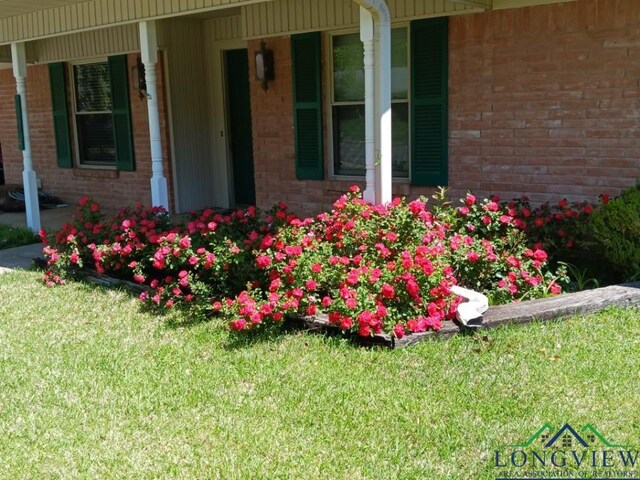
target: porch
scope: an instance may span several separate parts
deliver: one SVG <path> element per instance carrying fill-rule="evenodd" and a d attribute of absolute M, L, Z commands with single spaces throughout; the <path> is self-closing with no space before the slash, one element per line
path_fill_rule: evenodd
<path fill-rule="evenodd" d="M 17 18 L 26 20 L 0 34 L 0 61 L 9 62 L 15 80 L 18 147 L 22 153 L 22 180 L 26 195 L 26 224 L 35 231 L 41 224 L 37 195 L 40 179 L 36 164 L 41 151 L 32 148 L 35 135 L 42 135 L 30 127 L 27 81 L 30 64 L 59 62 L 59 67 L 50 72 L 52 84 L 71 92 L 53 97 L 57 166 L 74 170 L 74 175 L 95 178 L 94 184 L 109 183 L 119 175 L 79 169 L 81 128 L 68 118 L 85 112 L 67 112 L 66 107 L 78 101 L 65 97 L 74 94 L 65 76 L 75 75 L 67 63 L 77 58 L 108 57 L 111 71 L 111 54 L 140 52 L 140 62 L 132 67 L 132 57 L 118 61 L 125 76 L 128 68 L 130 86 L 137 88 L 146 108 L 148 137 L 147 158 L 138 158 L 138 164 L 149 171 L 150 203 L 178 212 L 214 205 L 222 208 L 256 202 L 255 186 L 256 178 L 252 167 L 253 141 L 249 83 L 255 77 L 254 52 L 247 49 L 248 41 L 317 28 L 359 25 L 365 49 L 366 81 L 366 199 L 372 202 L 388 202 L 391 198 L 390 30 L 391 12 L 384 0 L 332 0 L 306 26 L 302 8 L 312 7 L 282 1 L 232 1 L 210 0 L 200 4 L 172 1 L 161 4 L 148 1 L 139 9 L 125 3 L 115 10 L 106 1 L 98 2 L 89 9 L 81 9 L 78 1 L 56 2 L 56 6 L 44 1 L 21 7 L 0 4 L 0 25 L 7 25 Z M 120 157 L 126 157 L 122 171 L 135 171 L 134 149 L 140 150 L 124 127 L 127 122 L 137 129 L 130 106 L 113 99 L 113 121 L 115 136 L 115 171 L 121 171 Z M 425 0 L 422 15 L 433 16 L 483 10 L 489 7 L 488 0 L 449 0 L 442 2 Z M 265 17 L 289 16 L 289 26 L 263 24 Z M 395 15 L 404 10 L 399 1 L 390 3 Z M 330 22 L 331 12 L 342 11 L 343 18 Z M 140 188 L 140 182 L 127 181 L 122 188 Z M 249 64 L 240 71 L 235 71 L 243 55 Z M 242 118 L 236 118 L 235 113 L 243 109 L 247 112 Z M 241 56 L 230 60 L 235 51 Z M 69 123 L 77 131 L 69 132 Z M 239 84 L 241 92 L 233 92 Z"/>

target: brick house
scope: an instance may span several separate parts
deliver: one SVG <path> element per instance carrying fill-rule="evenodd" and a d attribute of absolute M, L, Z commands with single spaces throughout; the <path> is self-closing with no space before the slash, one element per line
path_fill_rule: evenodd
<path fill-rule="evenodd" d="M 311 213 L 325 207 L 352 183 L 362 184 L 372 199 L 386 201 L 392 194 L 429 195 L 437 185 L 447 185 L 455 196 L 471 189 L 478 194 L 496 193 L 506 198 L 527 194 L 533 201 L 592 198 L 600 192 L 615 194 L 640 178 L 640 2 L 636 0 L 209 0 L 45 0 L 23 4 L 0 0 L 0 145 L 6 183 L 26 184 L 27 198 L 36 185 L 71 202 L 85 194 L 112 208 L 137 203 L 164 205 L 176 213 L 208 206 L 226 207 L 254 203 L 265 207 L 282 200 L 300 213 Z M 262 45 L 274 58 L 273 81 L 260 81 L 256 67 Z M 32 228 L 38 227 L 37 207 L 26 213 Z"/>

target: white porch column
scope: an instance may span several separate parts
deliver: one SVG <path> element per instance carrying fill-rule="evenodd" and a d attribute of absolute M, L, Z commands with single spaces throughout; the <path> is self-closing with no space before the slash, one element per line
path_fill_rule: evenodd
<path fill-rule="evenodd" d="M 167 180 L 164 174 L 163 163 L 157 88 L 157 69 L 158 55 L 156 25 L 156 21 L 146 21 L 139 24 L 140 35 L 141 55 L 145 69 L 149 125 L 151 150 L 152 168 L 151 189 L 153 206 L 160 206 L 169 209 L 169 200 Z"/>
<path fill-rule="evenodd" d="M 374 20 L 372 14 L 365 7 L 360 7 L 360 37 L 364 47 L 364 63 L 365 85 L 364 99 L 365 101 L 365 146 L 366 186 L 363 195 L 364 200 L 370 203 L 376 203 L 376 197 L 376 121 L 375 115 L 376 103 L 375 87 L 374 32 Z"/>
<path fill-rule="evenodd" d="M 23 183 L 25 200 L 27 227 L 37 233 L 41 228 L 41 224 L 38 199 L 38 194 L 36 173 L 33 168 L 30 134 L 30 129 L 27 105 L 26 79 L 27 73 L 25 49 L 24 43 L 13 43 L 11 46 L 13 71 L 16 82 L 16 91 L 20 98 L 20 103 L 22 115 L 22 121 L 24 145 L 23 154 Z"/>

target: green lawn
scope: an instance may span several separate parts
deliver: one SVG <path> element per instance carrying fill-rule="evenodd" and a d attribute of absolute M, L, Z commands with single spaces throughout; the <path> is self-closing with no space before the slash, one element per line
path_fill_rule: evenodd
<path fill-rule="evenodd" d="M 449 341 L 430 341 L 402 351 L 358 348 L 341 339 L 300 332 L 238 343 L 216 322 L 192 324 L 178 315 L 162 318 L 140 311 L 139 302 L 126 292 L 98 288 L 78 283 L 50 290 L 40 285 L 38 273 L 20 272 L 0 277 L 0 478 L 423 479 L 494 479 L 493 450 L 503 444 L 521 442 L 547 421 L 559 427 L 566 422 L 579 426 L 590 422 L 613 441 L 637 445 L 640 434 L 640 312 L 614 309 L 599 315 L 562 322 L 503 328 L 490 332 L 490 342 L 460 336 Z"/>
<path fill-rule="evenodd" d="M 0 250 L 10 248 L 22 246 L 37 243 L 40 241 L 39 237 L 27 228 L 10 226 L 11 225 L 0 224 Z"/>

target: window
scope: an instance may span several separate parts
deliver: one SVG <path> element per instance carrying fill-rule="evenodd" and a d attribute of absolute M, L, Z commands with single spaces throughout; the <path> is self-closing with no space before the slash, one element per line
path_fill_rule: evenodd
<path fill-rule="evenodd" d="M 296 177 L 301 180 L 323 180 L 326 171 L 342 176 L 363 176 L 365 172 L 365 129 L 363 48 L 358 34 L 335 35 L 328 42 L 329 88 L 322 83 L 322 41 L 320 31 L 291 36 Z M 396 28 L 392 30 L 392 111 L 393 175 L 397 178 L 408 178 L 413 186 L 447 186 L 448 177 L 448 17 L 411 21 L 409 28 Z M 324 136 L 327 132 L 332 134 L 330 165 L 325 169 Z M 326 91 L 328 113 L 323 112 L 323 95 Z M 323 130 L 323 118 L 328 128 Z"/>
<path fill-rule="evenodd" d="M 126 55 L 116 55 L 102 61 L 76 63 L 70 66 L 64 63 L 49 63 L 49 73 L 57 163 L 60 168 L 72 168 L 76 166 L 87 166 L 109 168 L 115 167 L 118 171 L 135 171 L 135 166 L 128 78 L 128 60 Z M 75 139 L 75 150 L 72 146 L 71 137 Z M 71 136 L 71 127 L 75 133 Z"/>
<path fill-rule="evenodd" d="M 334 175 L 361 176 L 365 175 L 365 126 L 363 45 L 358 33 L 343 35 L 337 35 L 332 37 L 332 76 L 331 121 L 333 136 L 333 171 Z M 410 143 L 409 134 L 409 75 L 408 28 L 397 28 L 392 30 L 392 134 L 393 152 L 392 167 L 394 176 L 407 178 L 409 174 Z"/>
<path fill-rule="evenodd" d="M 116 155 L 113 125 L 111 93 L 111 87 L 108 62 L 76 64 L 72 66 L 74 91 L 74 110 L 78 157 L 79 165 L 104 166 L 116 166 Z"/>

